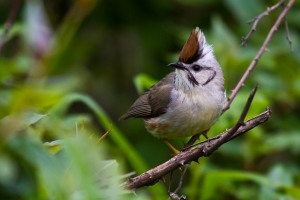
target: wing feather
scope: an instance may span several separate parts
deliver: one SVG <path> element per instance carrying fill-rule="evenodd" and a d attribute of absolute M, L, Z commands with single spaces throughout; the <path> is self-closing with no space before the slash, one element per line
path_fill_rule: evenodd
<path fill-rule="evenodd" d="M 133 105 L 130 108 L 127 113 L 122 116 L 121 116 L 119 120 L 124 120 L 130 118 L 149 118 L 156 117 L 165 113 L 171 100 L 170 95 L 170 93 L 173 87 L 174 76 L 174 72 L 172 72 L 165 77 L 160 81 L 153 86 L 135 101 Z"/>

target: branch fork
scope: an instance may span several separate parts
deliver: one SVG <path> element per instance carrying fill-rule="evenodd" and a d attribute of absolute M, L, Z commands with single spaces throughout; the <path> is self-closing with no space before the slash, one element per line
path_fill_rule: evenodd
<path fill-rule="evenodd" d="M 239 82 L 236 86 L 232 91 L 230 96 L 229 96 L 227 101 L 224 107 L 223 112 L 224 112 L 229 109 L 232 102 L 235 97 L 243 85 L 250 74 L 254 69 L 263 53 L 267 50 L 267 46 L 269 43 L 273 35 L 279 26 L 282 20 L 286 19 L 286 15 L 289 10 L 293 4 L 294 4 L 295 0 L 290 0 L 288 4 L 286 5 L 284 4 L 285 0 L 281 0 L 281 1 L 273 6 L 268 10 L 258 16 L 251 21 L 250 19 L 250 22 L 254 21 L 254 23 L 252 27 L 250 32 L 248 34 L 243 40 L 241 46 L 245 46 L 245 43 L 256 29 L 257 24 L 261 18 L 268 14 L 270 12 L 274 10 L 279 7 L 284 5 L 284 8 L 282 12 L 269 32 L 262 46 L 249 66 L 242 77 Z M 290 38 L 287 26 L 287 22 L 286 21 L 287 38 Z"/>
<path fill-rule="evenodd" d="M 141 187 L 153 185 L 160 180 L 164 180 L 165 175 L 172 172 L 178 168 L 186 164 L 189 164 L 193 161 L 198 162 L 198 159 L 203 156 L 209 156 L 222 145 L 227 142 L 241 135 L 255 127 L 267 121 L 270 117 L 272 112 L 268 107 L 265 112 L 264 112 L 253 118 L 245 122 L 245 118 L 258 87 L 257 85 L 251 92 L 239 119 L 233 127 L 218 135 L 205 141 L 192 145 L 197 139 L 199 135 L 193 136 L 188 143 L 188 148 L 185 147 L 179 154 L 162 164 L 140 175 L 130 179 L 126 182 L 122 184 L 122 187 L 129 189 L 133 191 Z M 293 52 L 292 44 L 289 33 L 286 16 L 288 11 L 296 0 L 290 0 L 288 4 L 285 4 L 285 0 L 281 0 L 276 4 L 258 16 L 248 21 L 249 24 L 253 22 L 253 26 L 247 36 L 242 38 L 242 42 L 241 46 L 245 46 L 246 42 L 255 31 L 258 23 L 262 18 L 274 10 L 281 6 L 283 10 L 273 26 L 257 54 L 236 86 L 232 91 L 223 109 L 223 113 L 230 108 L 230 105 L 250 74 L 254 69 L 263 53 L 268 51 L 267 46 L 276 30 L 278 29 L 279 25 L 284 18 L 285 21 L 286 37 L 290 45 L 291 51 Z M 176 199 L 186 199 L 185 195 L 180 196 L 176 194 L 181 187 L 184 174 L 187 168 L 185 168 L 178 186 L 174 192 L 170 192 L 170 182 L 168 192 L 171 198 Z"/>
<path fill-rule="evenodd" d="M 122 187 L 135 191 L 137 189 L 141 187 L 148 186 L 152 185 L 163 179 L 164 176 L 179 168 L 186 164 L 189 164 L 193 161 L 197 162 L 200 157 L 212 155 L 211 154 L 215 151 L 222 145 L 227 142 L 239 136 L 255 127 L 264 122 L 268 120 L 271 114 L 271 110 L 269 108 L 264 112 L 257 116 L 245 122 L 244 121 L 246 115 L 249 109 L 257 88 L 257 85 L 251 93 L 249 97 L 242 113 L 237 123 L 231 128 L 213 138 L 207 140 L 194 145 L 190 148 L 180 152 L 180 153 L 164 163 L 136 177 L 132 178 L 126 182 L 122 184 Z"/>

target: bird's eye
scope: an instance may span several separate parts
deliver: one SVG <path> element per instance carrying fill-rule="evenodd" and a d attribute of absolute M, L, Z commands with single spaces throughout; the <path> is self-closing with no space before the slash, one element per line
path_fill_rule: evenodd
<path fill-rule="evenodd" d="M 195 65 L 192 67 L 194 71 L 200 71 L 201 67 L 199 65 Z"/>

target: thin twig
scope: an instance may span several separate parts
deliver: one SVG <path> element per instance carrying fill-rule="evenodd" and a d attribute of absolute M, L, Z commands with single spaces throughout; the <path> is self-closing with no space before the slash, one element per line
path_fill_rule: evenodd
<path fill-rule="evenodd" d="M 7 20 L 5 24 L 2 36 L 0 44 L 0 57 L 2 54 L 3 48 L 5 43 L 6 37 L 11 27 L 17 12 L 18 11 L 20 6 L 21 0 L 15 0 L 11 9 L 9 13 L 8 19 Z"/>
<path fill-rule="evenodd" d="M 290 37 L 288 24 L 287 17 L 286 15 L 284 19 L 285 21 L 285 26 L 286 34 L 286 38 L 288 42 L 290 47 L 291 53 L 295 53 L 294 52 L 291 39 Z M 285 5 L 286 7 L 285 1 L 283 5 L 282 6 L 284 10 Z"/>
<path fill-rule="evenodd" d="M 256 30 L 257 25 L 261 19 L 267 15 L 269 15 L 269 13 L 273 11 L 279 7 L 283 5 L 284 5 L 285 0 L 281 0 L 281 1 L 270 8 L 267 8 L 267 10 L 259 15 L 260 16 L 255 17 L 247 22 L 249 24 L 253 22 L 254 22 L 252 27 L 250 31 L 247 35 L 247 36 L 242 38 L 242 41 L 241 46 L 245 46 L 246 44 L 246 42 L 250 37 Z"/>
<path fill-rule="evenodd" d="M 275 23 L 271 29 L 262 46 L 257 54 L 244 74 L 235 88 L 232 92 L 227 101 L 223 109 L 223 113 L 224 112 L 229 109 L 230 105 L 241 88 L 244 84 L 245 81 L 253 70 L 254 69 L 263 53 L 266 51 L 268 43 L 269 43 L 274 33 L 277 29 L 282 20 L 285 18 L 286 14 L 291 7 L 295 1 L 296 0 L 290 0 L 288 4 L 285 7 Z"/>
<path fill-rule="evenodd" d="M 96 143 L 97 145 L 103 141 L 107 135 L 111 132 L 112 128 L 112 123 L 108 131 L 102 136 L 100 138 Z"/>
<path fill-rule="evenodd" d="M 168 193 L 170 193 L 172 180 L 173 172 L 172 170 L 170 173 L 169 184 L 168 189 Z"/>
<path fill-rule="evenodd" d="M 203 149 L 203 152 L 208 156 L 210 155 L 216 150 L 230 138 L 234 135 L 240 127 L 244 125 L 244 121 L 247 114 L 251 105 L 253 99 L 257 90 L 258 86 L 257 84 L 256 86 L 252 91 L 249 96 L 244 108 L 238 121 L 228 133 L 222 137 L 212 146 L 208 143 Z"/>
<path fill-rule="evenodd" d="M 187 170 L 188 166 L 186 166 L 183 171 L 180 177 L 180 180 L 178 186 L 175 190 L 174 192 L 170 192 L 170 184 L 169 187 L 169 192 L 168 192 L 170 197 L 173 199 L 178 200 L 182 200 L 186 199 L 186 196 L 182 195 L 183 196 L 178 196 L 177 193 L 181 188 L 182 186 L 184 176 Z"/>
<path fill-rule="evenodd" d="M 76 137 L 80 136 L 79 135 L 78 129 L 78 125 L 76 121 L 75 125 Z"/>
<path fill-rule="evenodd" d="M 290 38 L 289 30 L 288 25 L 287 17 L 285 17 L 285 26 L 286 34 L 286 38 L 290 46 L 291 53 L 295 53 L 294 52 L 291 39 Z"/>
<path fill-rule="evenodd" d="M 226 136 L 221 139 L 220 138 L 218 135 L 219 142 L 218 140 L 219 145 L 216 146 L 212 148 L 210 148 L 211 151 L 215 151 L 221 145 L 231 137 L 240 127 L 240 126 L 244 125 L 244 120 L 249 109 L 253 99 L 258 87 L 258 85 L 257 84 L 250 94 L 244 108 L 240 117 L 238 121 Z M 201 142 L 197 144 L 191 143 L 190 146 L 184 147 L 183 150 L 184 152 L 187 148 L 188 149 L 202 143 L 203 142 Z M 207 152 L 204 148 L 204 152 L 210 155 L 210 152 Z M 195 141 L 194 139 L 193 143 Z M 190 142 L 191 141 L 187 142 L 190 143 Z M 208 139 L 211 140 L 213 139 Z"/>
<path fill-rule="evenodd" d="M 264 112 L 257 116 L 245 122 L 244 121 L 246 115 L 248 111 L 257 88 L 257 87 L 252 91 L 250 95 L 243 111 L 238 121 L 235 126 L 228 130 L 220 134 L 215 137 L 195 145 L 198 145 L 194 148 L 190 148 L 186 149 L 166 162 L 134 178 L 132 178 L 123 184 L 122 186 L 129 189 L 134 190 L 144 186 L 149 186 L 155 184 L 167 174 L 184 165 L 189 163 L 193 161 L 197 162 L 200 157 L 210 155 L 222 145 L 227 142 L 241 135 L 262 123 L 268 120 L 271 114 L 271 110 L 269 108 Z M 296 0 L 290 0 L 287 6 L 285 6 L 282 12 L 273 26 L 259 51 L 236 87 L 232 92 L 223 110 L 223 112 L 227 110 L 238 92 L 243 85 L 246 79 L 254 68 L 263 53 L 263 52 L 267 50 L 267 46 L 271 38 L 288 11 L 295 1 Z M 285 2 L 282 0 L 279 3 L 268 9 L 268 10 L 252 20 L 248 23 L 254 22 L 253 26 L 249 34 L 243 39 L 244 43 L 251 35 L 256 29 L 257 24 L 261 18 L 268 14 L 272 11 L 277 8 Z M 177 194 L 174 192 L 176 194 L 175 198 L 179 198 Z M 194 141 L 197 139 L 195 136 Z"/>
<path fill-rule="evenodd" d="M 130 179 L 122 185 L 125 188 L 129 189 L 133 191 L 141 187 L 148 186 L 152 185 L 156 183 L 166 175 L 171 172 L 184 165 L 193 161 L 197 161 L 200 157 L 207 156 L 203 151 L 204 147 L 207 146 L 213 147 L 216 143 L 226 135 L 232 129 L 229 129 L 215 137 L 200 143 L 197 147 L 180 152 L 180 153 L 164 163 L 136 177 Z M 228 140 L 223 142 L 225 143 L 241 135 L 262 123 L 266 122 L 269 118 L 271 114 L 271 110 L 267 109 L 266 111 L 255 117 L 245 122 L 244 125 L 239 128 Z M 207 152 L 211 151 L 208 148 Z"/>

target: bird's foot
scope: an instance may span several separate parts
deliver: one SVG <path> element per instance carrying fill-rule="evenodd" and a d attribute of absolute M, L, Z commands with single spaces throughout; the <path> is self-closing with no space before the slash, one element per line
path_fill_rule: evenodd
<path fill-rule="evenodd" d="M 175 148 L 168 140 L 164 138 L 164 139 L 161 140 L 174 152 L 172 155 L 173 157 L 179 154 L 181 152 Z"/>

